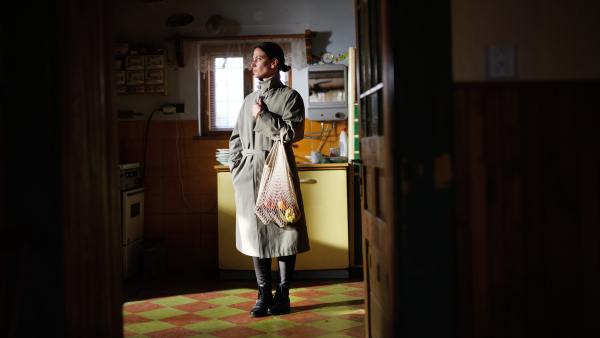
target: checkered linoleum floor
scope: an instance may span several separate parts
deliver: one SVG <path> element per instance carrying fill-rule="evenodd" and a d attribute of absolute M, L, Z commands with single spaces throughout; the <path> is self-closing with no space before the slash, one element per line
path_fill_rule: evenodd
<path fill-rule="evenodd" d="M 337 280 L 312 280 L 294 281 L 290 291 L 291 313 L 286 315 L 252 318 L 247 315 L 254 304 L 257 297 L 256 282 L 248 281 L 216 281 L 199 283 L 161 283 L 151 288 L 147 287 L 123 305 L 124 337 L 131 337 L 266 337 L 365 337 L 364 318 L 364 282 L 355 280 L 339 279 Z"/>

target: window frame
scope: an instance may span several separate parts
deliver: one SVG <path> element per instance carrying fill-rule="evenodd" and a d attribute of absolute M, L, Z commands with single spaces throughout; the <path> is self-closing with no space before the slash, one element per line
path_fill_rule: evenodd
<path fill-rule="evenodd" d="M 210 83 L 211 76 L 210 63 L 214 62 L 212 59 L 226 55 L 226 46 L 202 46 L 202 53 L 205 53 L 209 55 L 209 65 L 207 73 L 203 73 L 199 72 L 200 80 L 200 88 L 199 92 L 201 100 L 200 108 L 201 122 L 201 132 L 200 137 L 204 136 L 215 137 L 221 137 L 230 136 L 233 130 L 234 129 L 220 130 L 210 130 Z M 256 90 L 254 86 L 254 78 L 252 70 L 243 69 L 243 81 L 244 99 L 248 95 Z M 286 54 L 291 51 L 291 44 L 285 44 L 282 48 Z M 292 83 L 292 70 L 287 72 L 288 78 L 288 86 L 291 87 Z M 243 55 L 228 55 L 231 57 L 243 57 Z M 249 84 L 250 91 L 247 90 Z"/>

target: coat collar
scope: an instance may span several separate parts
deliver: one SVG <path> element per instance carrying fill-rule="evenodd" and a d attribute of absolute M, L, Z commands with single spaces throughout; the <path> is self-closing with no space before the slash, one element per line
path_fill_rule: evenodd
<path fill-rule="evenodd" d="M 259 88 L 262 93 L 264 93 L 271 89 L 272 89 L 284 86 L 283 85 L 280 79 L 280 75 L 279 72 L 275 72 L 277 73 L 272 77 L 266 80 L 259 79 Z"/>

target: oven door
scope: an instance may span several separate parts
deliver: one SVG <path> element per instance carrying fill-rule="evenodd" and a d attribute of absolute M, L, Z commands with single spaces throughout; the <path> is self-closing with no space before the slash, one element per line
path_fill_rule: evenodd
<path fill-rule="evenodd" d="M 135 241 L 143 237 L 144 225 L 144 187 L 132 190 L 122 191 L 122 244 L 126 245 Z"/>

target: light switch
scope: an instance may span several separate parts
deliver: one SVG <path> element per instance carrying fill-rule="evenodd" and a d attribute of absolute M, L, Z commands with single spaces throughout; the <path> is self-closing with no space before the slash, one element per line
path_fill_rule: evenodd
<path fill-rule="evenodd" d="M 487 49 L 487 54 L 488 78 L 516 78 L 516 50 L 515 46 L 489 46 Z"/>

